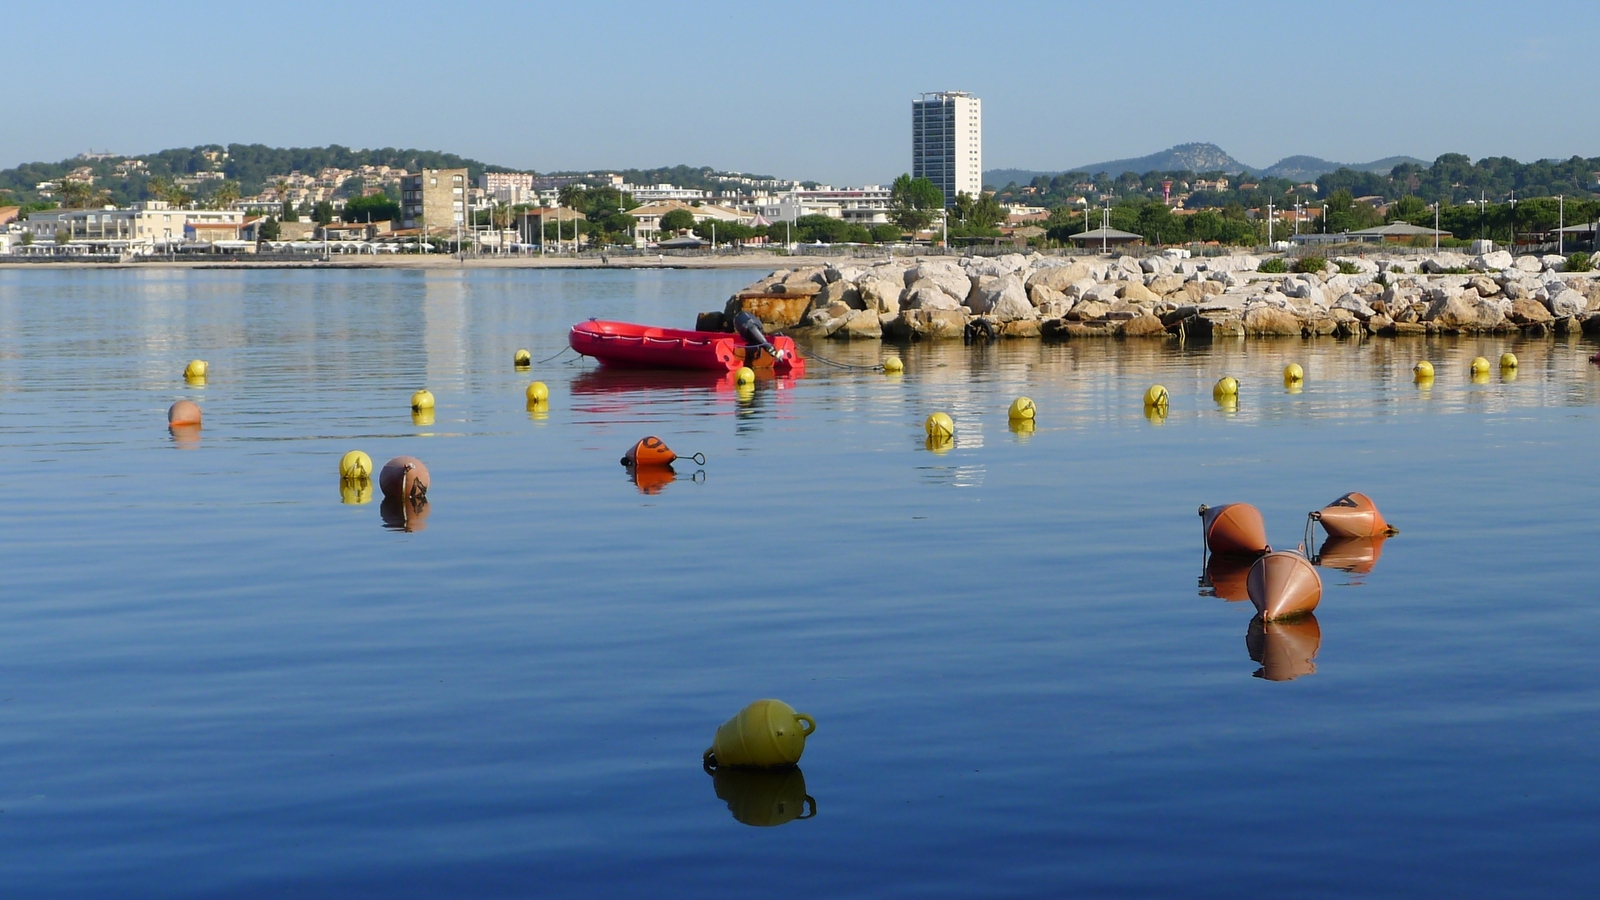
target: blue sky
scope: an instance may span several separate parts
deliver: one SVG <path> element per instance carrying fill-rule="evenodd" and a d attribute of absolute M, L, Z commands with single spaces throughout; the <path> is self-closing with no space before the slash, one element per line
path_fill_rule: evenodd
<path fill-rule="evenodd" d="M 1431 159 L 1444 152 L 1536 158 L 1600 155 L 1600 13 L 1595 4 L 1392 0 L 1386 3 L 931 2 L 692 3 L 340 2 L 307 5 L 81 0 L 66 14 L 50 4 L 17 3 L 3 12 L 12 76 L 0 100 L 0 166 L 63 158 L 91 148 L 133 153 L 204 143 L 255 142 L 277 145 L 399 146 L 449 150 L 491 162 L 540 170 L 692 164 L 841 183 L 885 181 L 909 167 L 909 103 L 920 91 L 966 89 L 984 99 L 985 166 L 1051 169 L 1154 152 L 1180 142 L 1213 141 L 1246 163 L 1263 166 L 1294 153 L 1352 162 L 1405 153 Z"/>

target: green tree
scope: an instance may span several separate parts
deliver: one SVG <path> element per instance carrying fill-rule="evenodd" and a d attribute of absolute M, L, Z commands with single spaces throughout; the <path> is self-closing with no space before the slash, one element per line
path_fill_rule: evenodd
<path fill-rule="evenodd" d="M 902 240 L 903 234 L 900 228 L 896 225 L 884 223 L 873 226 L 868 230 L 873 243 L 896 243 Z"/>
<path fill-rule="evenodd" d="M 88 208 L 93 191 L 89 183 L 76 180 L 64 180 L 58 185 L 57 192 L 61 199 L 61 205 L 65 208 Z"/>
<path fill-rule="evenodd" d="M 281 226 L 277 218 L 273 217 L 268 217 L 259 227 L 258 234 L 262 240 L 273 241 L 279 240 L 281 233 Z"/>
<path fill-rule="evenodd" d="M 944 197 L 942 191 L 926 178 L 913 178 L 908 174 L 903 174 L 893 181 L 891 189 L 891 219 L 902 228 L 913 233 L 928 228 L 935 219 L 936 211 L 944 208 Z"/>
<path fill-rule="evenodd" d="M 54 238 L 56 245 L 64 245 L 70 242 L 71 238 L 69 231 L 64 229 L 56 231 Z"/>
<path fill-rule="evenodd" d="M 694 228 L 696 223 L 693 213 L 686 209 L 679 208 L 670 211 L 661 217 L 658 227 L 660 232 L 674 234 L 684 230 Z"/>
<path fill-rule="evenodd" d="M 240 183 L 230 180 L 224 180 L 215 187 L 210 196 L 210 200 L 215 208 L 226 208 L 241 197 Z"/>
<path fill-rule="evenodd" d="M 343 219 L 347 222 L 368 222 L 393 221 L 400 218 L 400 205 L 384 194 L 374 194 L 369 196 L 354 197 L 347 201 L 343 211 Z"/>
<path fill-rule="evenodd" d="M 327 201 L 319 201 L 315 206 L 312 213 L 314 221 L 320 225 L 327 225 L 332 223 L 334 219 L 334 210 L 331 202 Z"/>
<path fill-rule="evenodd" d="M 707 240 L 714 238 L 718 244 L 733 243 L 741 243 L 757 236 L 759 232 L 754 227 L 735 222 L 708 219 L 694 225 L 693 230 L 696 235 Z"/>
<path fill-rule="evenodd" d="M 281 221 L 286 222 L 298 222 L 299 218 L 298 213 L 291 202 L 287 199 L 284 199 L 281 210 Z"/>

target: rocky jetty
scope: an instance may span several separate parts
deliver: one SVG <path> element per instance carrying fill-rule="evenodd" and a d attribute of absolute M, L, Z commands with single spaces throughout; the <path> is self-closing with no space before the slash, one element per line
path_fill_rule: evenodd
<path fill-rule="evenodd" d="M 735 293 L 723 310 L 700 314 L 698 329 L 725 331 L 737 311 L 753 312 L 768 329 L 840 339 L 958 339 L 976 332 L 1006 338 L 1078 339 L 1100 337 L 1192 339 L 1227 336 L 1387 336 L 1412 334 L 1600 331 L 1600 282 L 1595 273 L 1565 273 L 1562 256 L 1516 257 L 1502 250 L 1473 257 L 1444 251 L 1430 256 L 1335 257 L 1320 271 L 1295 274 L 1260 273 L 1261 257 L 1242 254 L 1192 259 L 1186 251 L 1172 250 L 1143 257 L 1084 257 L 1011 254 L 997 257 L 922 257 L 778 270 Z"/>

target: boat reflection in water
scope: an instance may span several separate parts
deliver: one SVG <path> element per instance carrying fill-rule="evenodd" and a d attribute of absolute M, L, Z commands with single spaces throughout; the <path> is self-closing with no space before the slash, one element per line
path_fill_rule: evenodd
<path fill-rule="evenodd" d="M 426 520 L 432 509 L 426 498 L 410 499 L 392 496 L 384 499 L 380 506 L 380 514 L 385 528 L 407 532 L 418 532 L 426 528 Z"/>
<path fill-rule="evenodd" d="M 1366 574 L 1371 572 L 1381 556 L 1384 544 L 1388 537 L 1382 535 L 1367 537 L 1329 537 L 1323 544 L 1313 562 L 1317 566 L 1335 569 L 1354 574 Z"/>
<path fill-rule="evenodd" d="M 1321 630 L 1314 614 L 1309 613 L 1293 619 L 1264 622 L 1259 614 L 1250 623 L 1246 639 L 1247 650 L 1251 659 L 1262 666 L 1253 675 L 1271 681 L 1287 681 L 1316 672 L 1314 660 L 1321 644 Z"/>
<path fill-rule="evenodd" d="M 816 801 L 807 794 L 803 773 L 797 765 L 779 769 L 761 769 L 717 768 L 711 771 L 716 796 L 726 804 L 733 817 L 743 824 L 756 827 L 769 827 L 782 825 L 794 820 L 814 818 L 817 811 Z"/>
<path fill-rule="evenodd" d="M 1247 580 L 1250 569 L 1258 557 L 1249 555 L 1217 554 L 1209 558 L 1200 581 L 1202 593 L 1232 602 L 1249 600 Z"/>

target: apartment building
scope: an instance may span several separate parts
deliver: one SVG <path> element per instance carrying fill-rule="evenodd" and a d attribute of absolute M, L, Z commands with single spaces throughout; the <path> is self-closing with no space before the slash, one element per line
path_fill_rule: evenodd
<path fill-rule="evenodd" d="M 976 198 L 982 192 L 982 146 L 981 101 L 967 92 L 951 91 L 925 94 L 913 102 L 912 176 L 926 178 L 943 191 L 946 208 L 953 207 L 957 193 L 964 192 Z"/>
<path fill-rule="evenodd" d="M 401 178 L 401 206 L 402 228 L 420 228 L 426 233 L 451 231 L 467 224 L 467 206 L 468 170 L 464 168 L 448 169 L 423 169 L 417 175 L 407 175 Z"/>
<path fill-rule="evenodd" d="M 56 233 L 66 233 L 73 241 L 102 242 L 131 247 L 137 247 L 197 240 L 236 239 L 246 215 L 240 210 L 187 210 L 174 208 L 164 201 L 142 201 L 127 209 L 61 209 L 32 212 L 23 224 L 36 242 L 54 241 Z"/>

